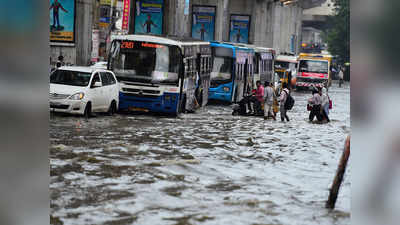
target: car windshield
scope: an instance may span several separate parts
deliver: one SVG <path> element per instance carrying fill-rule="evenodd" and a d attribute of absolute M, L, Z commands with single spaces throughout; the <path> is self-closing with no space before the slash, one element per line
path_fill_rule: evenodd
<path fill-rule="evenodd" d="M 283 61 L 275 61 L 274 66 L 275 64 L 275 68 L 280 69 L 288 69 L 289 67 L 289 62 Z"/>
<path fill-rule="evenodd" d="M 324 73 L 328 73 L 328 63 L 327 61 L 323 61 L 305 60 L 301 60 L 299 66 L 299 72 L 305 72 Z"/>
<path fill-rule="evenodd" d="M 88 86 L 90 80 L 91 74 L 91 73 L 75 71 L 65 70 L 56 70 L 51 74 L 50 79 L 50 83 L 55 84 L 59 84 L 75 86 Z"/>
<path fill-rule="evenodd" d="M 111 50 L 112 54 L 111 64 L 111 68 L 119 79 L 124 80 L 134 81 L 148 83 L 178 83 L 179 73 L 182 59 L 179 50 L 177 46 L 170 46 L 158 44 L 132 41 L 115 41 Z"/>

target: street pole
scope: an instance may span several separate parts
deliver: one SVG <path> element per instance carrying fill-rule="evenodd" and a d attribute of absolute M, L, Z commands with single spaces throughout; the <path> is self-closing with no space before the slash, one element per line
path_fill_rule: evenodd
<path fill-rule="evenodd" d="M 348 136 L 346 140 L 344 150 L 342 154 L 334 180 L 331 187 L 329 197 L 325 207 L 329 209 L 334 209 L 339 192 L 340 187 L 343 180 L 348 160 L 350 153 L 350 136 Z"/>

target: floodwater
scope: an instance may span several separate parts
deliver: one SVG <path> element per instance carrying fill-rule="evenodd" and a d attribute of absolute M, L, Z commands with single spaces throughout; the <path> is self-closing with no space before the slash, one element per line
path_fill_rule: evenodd
<path fill-rule="evenodd" d="M 231 117 L 231 106 L 209 106 L 193 114 L 184 114 L 177 118 L 142 115 L 117 115 L 112 117 L 100 115 L 89 120 L 73 116 L 50 115 L 50 173 L 51 224 L 102 224 L 106 225 L 137 224 L 143 225 L 164 224 L 188 225 L 195 224 L 269 224 L 302 224 L 306 225 L 321 224 L 350 224 L 350 164 L 347 169 L 335 210 L 326 210 L 324 206 L 343 149 L 345 138 L 350 132 L 350 90 L 348 86 L 339 89 L 335 83 L 329 92 L 334 105 L 330 114 L 331 124 L 309 124 L 305 100 L 311 96 L 309 92 L 293 93 L 296 103 L 293 110 L 288 113 L 291 121 L 286 123 L 255 117 Z"/>

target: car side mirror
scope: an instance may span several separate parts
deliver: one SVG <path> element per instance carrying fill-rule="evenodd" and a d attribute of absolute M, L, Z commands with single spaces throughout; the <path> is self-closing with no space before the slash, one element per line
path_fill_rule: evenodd
<path fill-rule="evenodd" d="M 102 83 L 99 81 L 98 81 L 94 83 L 92 87 L 92 88 L 101 87 L 102 87 Z"/>

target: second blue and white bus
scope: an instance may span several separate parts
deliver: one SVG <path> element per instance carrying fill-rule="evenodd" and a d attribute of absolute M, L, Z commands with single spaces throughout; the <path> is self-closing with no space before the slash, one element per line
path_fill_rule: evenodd
<path fill-rule="evenodd" d="M 238 102 L 244 98 L 244 96 L 249 95 L 253 87 L 254 72 L 253 61 L 255 54 L 254 49 L 245 47 L 242 47 L 232 43 L 218 42 L 211 42 L 211 47 L 213 55 L 213 68 L 211 74 L 211 85 L 209 91 L 209 99 L 221 101 L 229 103 L 234 103 Z"/>
<path fill-rule="evenodd" d="M 111 47 L 109 52 L 108 69 L 114 72 L 120 84 L 119 107 L 120 110 L 164 113 L 177 115 L 181 112 L 193 111 L 207 104 L 212 60 L 209 42 L 192 39 L 173 37 L 149 35 L 119 35 L 113 36 Z"/>

